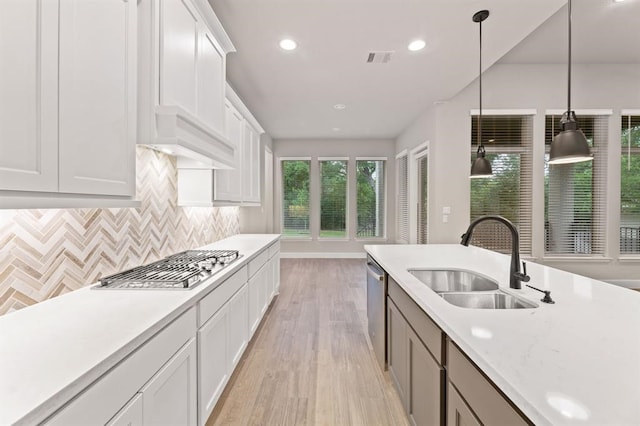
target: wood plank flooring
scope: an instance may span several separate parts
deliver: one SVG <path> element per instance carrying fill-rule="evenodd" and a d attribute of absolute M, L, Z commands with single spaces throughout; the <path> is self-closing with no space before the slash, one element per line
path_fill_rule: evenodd
<path fill-rule="evenodd" d="M 280 295 L 273 302 L 206 425 L 409 425 L 388 373 L 381 371 L 371 349 L 366 330 L 366 276 L 364 259 L 282 259 Z"/>

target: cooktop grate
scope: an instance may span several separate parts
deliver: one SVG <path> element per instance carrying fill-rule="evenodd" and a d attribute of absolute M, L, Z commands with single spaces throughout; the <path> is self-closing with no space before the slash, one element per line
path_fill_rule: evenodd
<path fill-rule="evenodd" d="M 202 280 L 212 275 L 239 257 L 239 252 L 235 250 L 188 250 L 147 265 L 136 267 L 129 270 L 105 277 L 100 279 L 100 288 L 159 288 L 168 289 L 172 288 L 179 289 L 190 288 Z"/>

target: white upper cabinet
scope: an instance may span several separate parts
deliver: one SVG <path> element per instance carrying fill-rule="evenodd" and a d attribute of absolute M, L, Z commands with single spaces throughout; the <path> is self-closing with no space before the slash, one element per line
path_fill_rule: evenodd
<path fill-rule="evenodd" d="M 135 185 L 136 49 L 136 1 L 122 0 L 60 0 L 59 79 L 59 131 L 60 191 L 68 193 L 119 195 L 135 195 Z"/>
<path fill-rule="evenodd" d="M 0 190 L 42 191 L 57 191 L 58 170 L 57 151 L 57 60 L 58 6 L 56 1 L 43 2 L 39 0 L 0 1 Z"/>
<path fill-rule="evenodd" d="M 225 134 L 224 97 L 226 54 L 235 50 L 207 0 L 138 0 L 139 68 L 138 143 L 149 145 L 171 152 L 180 158 L 181 168 L 233 168 L 234 148 Z"/>
<path fill-rule="evenodd" d="M 236 147 L 234 158 L 234 162 L 235 168 L 231 170 L 226 170 L 215 173 L 215 195 L 214 193 L 215 200 L 223 202 L 228 201 L 238 203 L 242 200 L 242 171 L 241 167 L 242 163 L 242 145 L 244 122 L 244 118 L 230 102 L 226 100 L 225 105 L 225 114 L 227 134 L 228 138 Z"/>
<path fill-rule="evenodd" d="M 245 122 L 245 126 L 243 138 L 243 165 L 242 196 L 243 202 L 247 204 L 260 204 L 260 181 L 261 177 L 260 156 L 260 137 L 258 133 L 249 122 Z"/>
<path fill-rule="evenodd" d="M 224 91 L 225 85 L 225 56 L 219 49 L 213 36 L 206 26 L 202 25 L 199 34 L 199 42 L 200 48 L 199 52 L 197 90 L 197 114 L 200 119 L 204 121 L 207 125 L 224 133 L 225 116 L 224 105 L 225 95 Z"/>
<path fill-rule="evenodd" d="M 13 0 L 0 2 L 0 179 L 0 208 L 117 206 L 132 205 L 135 192 L 136 42 L 136 2 L 127 0 Z"/>
<path fill-rule="evenodd" d="M 160 58 L 161 62 L 160 79 L 160 105 L 177 105 L 195 116 L 196 113 L 196 69 L 197 65 L 199 17 L 195 7 L 187 0 L 161 0 L 161 53 Z"/>

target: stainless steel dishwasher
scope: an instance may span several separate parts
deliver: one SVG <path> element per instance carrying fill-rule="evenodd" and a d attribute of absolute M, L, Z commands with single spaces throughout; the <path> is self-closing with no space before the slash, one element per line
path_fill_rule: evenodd
<path fill-rule="evenodd" d="M 367 307 L 368 331 L 373 349 L 382 369 L 387 370 L 386 349 L 386 312 L 387 282 L 388 274 L 375 261 L 374 259 L 369 256 L 367 258 Z"/>

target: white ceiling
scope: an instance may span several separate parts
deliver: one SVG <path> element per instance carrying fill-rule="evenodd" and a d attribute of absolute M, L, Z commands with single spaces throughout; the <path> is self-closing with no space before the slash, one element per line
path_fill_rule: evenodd
<path fill-rule="evenodd" d="M 627 0 L 618 4 L 611 0 L 573 0 L 572 5 L 572 63 L 615 64 L 640 64 L 640 0 Z M 498 62 L 503 63 L 566 63 L 568 31 L 567 20 L 567 8 L 563 7 L 553 16 Z"/>
<path fill-rule="evenodd" d="M 492 15 L 483 23 L 483 61 L 486 68 L 502 57 L 564 5 L 564 0 L 255 0 L 209 0 L 238 51 L 228 56 L 228 80 L 272 138 L 394 138 L 423 111 L 434 102 L 450 98 L 475 79 L 478 72 L 478 25 L 470 19 L 479 9 L 489 9 Z M 507 57 L 512 62 L 539 61 L 563 61 L 564 50 L 553 38 L 541 33 L 528 38 L 525 53 L 513 52 Z M 388 64 L 366 64 L 369 51 L 395 51 Z M 610 0 L 576 0 L 574 4 L 574 28 L 582 2 L 600 6 L 613 4 Z M 294 38 L 300 46 L 295 51 L 285 52 L 278 47 L 279 40 L 285 37 Z M 409 52 L 406 47 L 415 38 L 423 38 L 428 46 L 420 52 Z M 631 3 L 615 4 L 637 13 L 640 0 L 626 0 Z M 593 43 L 600 43 L 601 29 L 588 39 Z M 563 9 L 547 24 L 554 30 L 554 21 L 560 21 Z M 339 102 L 347 108 L 339 112 L 332 107 Z M 629 24 L 637 36 L 639 26 Z M 593 23 L 604 18 L 593 16 Z M 551 50 L 555 56 L 543 56 Z M 623 15 L 628 24 L 630 16 Z M 594 53 L 597 58 L 605 57 Z"/>

